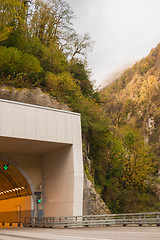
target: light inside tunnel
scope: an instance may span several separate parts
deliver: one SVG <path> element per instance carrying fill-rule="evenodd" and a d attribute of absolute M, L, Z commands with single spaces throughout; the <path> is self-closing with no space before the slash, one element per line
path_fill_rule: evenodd
<path fill-rule="evenodd" d="M 20 190 L 24 190 L 26 188 L 24 187 L 17 187 L 17 188 L 6 190 L 0 192 L 0 196 L 1 195 L 8 193 L 14 192 Z"/>
<path fill-rule="evenodd" d="M 15 167 L 10 163 L 6 162 L 1 159 L 0 160 L 0 222 L 18 222 L 23 221 L 26 217 L 30 217 L 31 215 L 32 194 L 29 183 L 27 181 L 23 174 Z M 4 168 L 5 166 L 6 164 L 6 168 Z M 7 168 L 8 165 L 8 170 Z"/>

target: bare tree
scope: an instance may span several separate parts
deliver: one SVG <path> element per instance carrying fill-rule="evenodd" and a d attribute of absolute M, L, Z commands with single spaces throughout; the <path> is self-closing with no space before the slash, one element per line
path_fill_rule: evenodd
<path fill-rule="evenodd" d="M 89 51 L 91 51 L 94 43 L 94 41 L 92 41 L 90 35 L 87 33 L 83 34 L 85 35 L 80 35 L 76 34 L 73 36 L 71 36 L 71 43 L 70 50 L 71 60 L 73 60 L 77 54 L 78 55 L 86 56 L 86 53 Z"/>
<path fill-rule="evenodd" d="M 62 0 L 35 0 L 35 6 L 30 22 L 30 30 L 32 35 L 38 37 L 42 43 L 46 45 L 52 43 L 57 43 L 60 49 L 65 53 L 68 58 L 73 60 L 77 55 L 85 56 L 87 52 L 92 49 L 93 42 L 90 37 L 88 33 L 83 34 L 85 35 L 80 35 L 75 32 L 72 26 L 72 21 L 74 17 L 73 13 L 70 7 L 66 1 Z"/>

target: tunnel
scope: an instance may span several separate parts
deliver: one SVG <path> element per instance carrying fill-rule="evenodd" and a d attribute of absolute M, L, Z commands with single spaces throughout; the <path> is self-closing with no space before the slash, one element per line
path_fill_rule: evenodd
<path fill-rule="evenodd" d="M 48 217 L 77 216 L 82 215 L 83 203 L 83 165 L 82 150 L 81 123 L 80 114 L 66 111 L 23 103 L 0 99 L 0 222 L 18 222 L 23 221 L 25 217 Z M 42 202 L 38 203 L 38 197 L 41 195 Z"/>
<path fill-rule="evenodd" d="M 0 223 L 5 222 L 9 223 L 14 222 L 23 222 L 26 217 L 43 217 L 47 207 L 47 217 L 50 213 L 54 216 L 57 210 L 57 206 L 52 214 L 51 207 L 49 206 L 51 201 L 54 202 L 56 197 L 60 197 L 61 203 L 64 198 L 62 195 L 62 186 L 61 182 L 64 175 L 63 172 L 68 160 L 67 158 L 68 154 L 70 160 L 70 152 L 72 148 L 70 145 L 60 143 L 56 143 L 16 138 L 0 137 Z M 57 181 L 57 173 L 60 180 Z M 62 209 L 61 205 L 58 209 Z M 41 198 L 40 202 L 37 201 Z M 56 177 L 53 177 L 55 173 Z"/>
<path fill-rule="evenodd" d="M 32 193 L 30 187 L 28 183 L 22 174 L 13 166 L 7 162 L 0 159 L 0 222 L 23 222 L 26 217 L 31 217 L 31 199 Z"/>

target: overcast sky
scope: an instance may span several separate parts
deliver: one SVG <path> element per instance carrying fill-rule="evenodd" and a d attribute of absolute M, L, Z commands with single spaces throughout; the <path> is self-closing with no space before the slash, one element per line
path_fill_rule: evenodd
<path fill-rule="evenodd" d="M 99 86 L 99 85 L 103 86 L 112 79 L 114 74 L 126 68 L 147 55 L 153 47 L 155 47 L 160 41 L 160 0 L 65 0 L 68 2 L 76 17 L 74 21 L 74 27 L 78 33 L 83 33 L 88 32 L 95 42 L 95 44 L 92 52 L 88 54 L 88 58 L 89 66 L 92 70 L 92 80 L 96 80 L 96 85 Z"/>

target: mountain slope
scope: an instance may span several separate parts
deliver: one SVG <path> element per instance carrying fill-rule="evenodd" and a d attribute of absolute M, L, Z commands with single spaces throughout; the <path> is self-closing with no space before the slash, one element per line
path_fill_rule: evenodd
<path fill-rule="evenodd" d="M 129 123 L 133 125 L 134 127 L 142 129 L 145 137 L 146 142 L 148 142 L 153 145 L 157 148 L 159 144 L 160 128 L 160 64 L 160 43 L 156 48 L 151 50 L 150 54 L 132 67 L 124 72 L 122 76 L 109 86 L 103 90 L 105 97 L 105 102 L 104 107 L 111 116 L 114 125 L 128 124 Z M 157 152 L 158 156 L 160 154 Z"/>
<path fill-rule="evenodd" d="M 129 185 L 125 185 L 122 183 L 123 175 L 122 173 L 120 180 L 117 185 L 116 191 L 123 191 L 114 198 L 121 202 L 119 204 L 110 208 L 114 208 L 118 211 L 131 211 L 131 209 L 146 211 L 153 209 L 158 210 L 160 207 L 157 201 L 159 193 L 157 192 L 160 182 L 159 174 L 160 164 L 160 44 L 158 44 L 156 48 L 151 50 L 148 56 L 144 58 L 125 71 L 120 78 L 102 90 L 101 94 L 102 94 L 104 103 L 103 105 L 104 111 L 111 117 L 111 128 L 116 142 L 117 140 L 121 150 L 118 152 L 124 155 L 120 165 L 124 166 L 122 172 L 126 171 L 125 178 Z M 144 186 L 141 187 L 135 184 L 138 180 L 142 179 L 142 175 L 144 178 L 141 185 L 144 180 Z M 146 173 L 151 166 L 151 164 L 153 168 L 151 172 Z M 145 154 L 148 152 L 148 161 Z M 154 207 L 150 206 L 153 201 Z M 146 197 L 147 205 L 144 200 Z"/>

